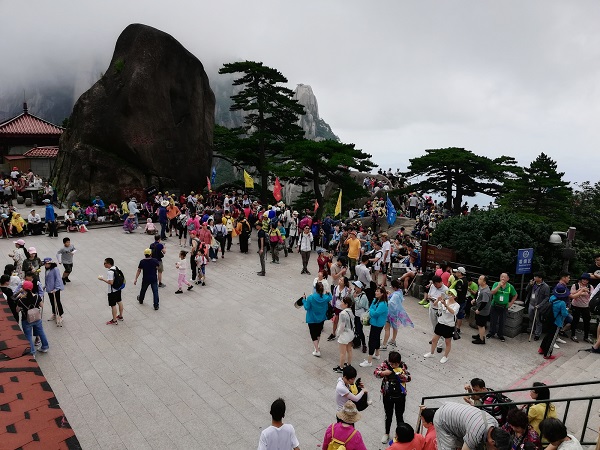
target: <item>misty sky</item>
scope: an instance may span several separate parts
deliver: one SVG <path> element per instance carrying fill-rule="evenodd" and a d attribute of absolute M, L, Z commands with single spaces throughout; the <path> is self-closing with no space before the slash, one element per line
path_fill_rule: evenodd
<path fill-rule="evenodd" d="M 310 84 L 318 98 L 320 113 L 343 142 L 352 142 L 372 155 L 379 166 L 405 169 L 409 158 L 421 155 L 425 149 L 456 146 L 492 157 L 508 154 L 525 166 L 543 150 L 557 161 L 569 181 L 600 180 L 595 154 L 600 140 L 600 2 L 591 0 L 565 1 L 468 1 L 434 2 L 389 0 L 373 2 L 349 0 L 257 1 L 228 0 L 223 2 L 184 0 L 169 2 L 153 0 L 53 1 L 38 0 L 18 1 L 0 0 L 0 36 L 4 42 L 0 67 L 0 91 L 11 88 L 30 89 L 41 81 L 75 77 L 79 95 L 108 66 L 118 34 L 130 23 L 140 22 L 170 33 L 201 60 L 210 74 L 216 72 L 222 63 L 240 59 L 257 60 L 280 70 L 289 80 L 291 89 L 298 83 Z"/>

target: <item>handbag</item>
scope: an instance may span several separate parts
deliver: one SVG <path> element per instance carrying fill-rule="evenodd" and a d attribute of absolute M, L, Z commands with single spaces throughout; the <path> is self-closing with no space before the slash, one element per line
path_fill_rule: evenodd
<path fill-rule="evenodd" d="M 30 309 L 27 312 L 27 322 L 29 323 L 33 323 L 39 320 L 41 320 L 41 312 L 40 308 L 35 307 Z"/>
<path fill-rule="evenodd" d="M 367 311 L 361 318 L 361 319 L 363 326 L 369 326 L 370 324 L 370 313 Z"/>

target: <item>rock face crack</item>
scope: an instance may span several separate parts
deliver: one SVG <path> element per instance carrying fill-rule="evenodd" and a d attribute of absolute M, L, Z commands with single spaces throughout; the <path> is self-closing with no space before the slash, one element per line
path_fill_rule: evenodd
<path fill-rule="evenodd" d="M 59 155 L 52 178 L 62 200 L 67 197 L 84 199 L 98 194 L 110 201 L 121 200 L 124 192 L 138 191 L 154 183 L 162 191 L 175 187 L 185 191 L 196 190 L 210 172 L 212 161 L 212 138 L 214 127 L 215 98 L 201 62 L 170 35 L 146 25 L 132 23 L 118 37 L 111 62 L 103 77 L 77 100 L 70 119 L 70 125 L 61 138 Z"/>

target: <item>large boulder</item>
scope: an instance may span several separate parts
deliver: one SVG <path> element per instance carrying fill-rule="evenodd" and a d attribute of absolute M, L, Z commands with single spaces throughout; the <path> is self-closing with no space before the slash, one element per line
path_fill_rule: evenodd
<path fill-rule="evenodd" d="M 82 200 L 100 195 L 107 200 L 117 200 L 128 194 L 139 192 L 151 185 L 163 190 L 173 189 L 186 191 L 195 190 L 204 185 L 211 169 L 215 99 L 202 63 L 170 35 L 146 25 L 132 24 L 127 27 L 118 38 L 110 65 L 100 80 L 79 98 L 74 107 L 67 129 L 61 138 L 59 156 L 52 177 L 62 197 L 73 191 Z"/>

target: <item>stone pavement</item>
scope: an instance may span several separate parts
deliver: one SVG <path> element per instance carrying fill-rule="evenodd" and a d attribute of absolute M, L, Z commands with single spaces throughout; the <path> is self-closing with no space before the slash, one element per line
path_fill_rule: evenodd
<path fill-rule="evenodd" d="M 256 276 L 259 264 L 254 241 L 247 256 L 239 253 L 236 242 L 225 258 L 207 266 L 207 285 L 175 296 L 177 272 L 174 266 L 180 248 L 175 239 L 168 240 L 160 310 L 153 311 L 150 290 L 143 305 L 138 304 L 133 279 L 144 248 L 152 242 L 152 237 L 141 234 L 124 235 L 119 227 L 69 234 L 77 250 L 72 280 L 62 297 L 65 309 L 64 328 L 56 328 L 53 322 L 44 322 L 51 350 L 37 359 L 84 449 L 255 449 L 261 429 L 270 424 L 269 407 L 274 398 L 283 397 L 287 404 L 286 422 L 294 424 L 302 449 L 317 448 L 327 427 L 335 418 L 334 388 L 338 377 L 332 370 L 338 359 L 337 342 L 322 342 L 322 358 L 311 356 L 312 348 L 303 310 L 296 310 L 292 304 L 303 292 L 310 293 L 313 276 L 300 275 L 301 261 L 297 253 L 281 259 L 281 265 L 267 264 L 267 277 Z M 503 344 L 495 340 L 484 346 L 474 346 L 465 338 L 454 343 L 448 364 L 441 365 L 438 358 L 424 360 L 431 334 L 427 311 L 409 297 L 405 304 L 416 328 L 399 330 L 398 346 L 411 372 L 405 421 L 415 425 L 421 396 L 460 392 L 465 382 L 478 375 L 494 388 L 533 382 L 543 360 L 536 353 L 537 345 L 522 335 Z M 96 279 L 104 273 L 103 258 L 112 256 L 128 278 L 124 293 L 125 321 L 116 326 L 104 325 L 110 317 L 105 284 Z M 380 383 L 372 376 L 372 369 L 358 368 L 374 401 L 357 424 L 369 449 L 386 448 L 378 442 L 383 432 L 383 409 L 378 391 Z M 67 233 L 60 233 L 59 238 L 27 237 L 26 246 L 36 246 L 40 257 L 54 256 Z M 557 366 L 584 344 L 568 343 L 561 348 L 562 356 L 549 364 Z M 8 264 L 13 239 L 0 241 L 0 251 Z M 556 371 L 543 381 L 564 381 Z M 315 276 L 317 267 L 315 253 L 309 265 Z M 362 361 L 362 353 L 354 352 L 355 366 Z M 463 334 L 470 337 L 471 329 L 465 326 Z M 332 325 L 326 324 L 324 333 L 329 333 Z"/>

